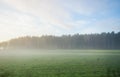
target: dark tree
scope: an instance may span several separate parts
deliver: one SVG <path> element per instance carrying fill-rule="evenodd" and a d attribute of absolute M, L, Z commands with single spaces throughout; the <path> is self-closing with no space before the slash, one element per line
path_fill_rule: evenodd
<path fill-rule="evenodd" d="M 33 48 L 37 49 L 35 48 L 40 49 L 120 49 L 120 32 L 116 33 L 113 32 L 109 33 L 109 32 L 107 33 L 103 32 L 105 33 L 97 34 L 83 34 L 85 35 L 81 34 L 83 35 L 79 34 L 71 35 L 55 36 L 47 36 L 35 37 L 25 36 L 27 37 L 22 37 L 14 39 L 12 39 L 9 41 L 4 42 L 0 43 L 0 47 L 9 48 L 9 49 L 12 48 L 26 48 L 31 49 L 29 48 L 33 49 Z"/>

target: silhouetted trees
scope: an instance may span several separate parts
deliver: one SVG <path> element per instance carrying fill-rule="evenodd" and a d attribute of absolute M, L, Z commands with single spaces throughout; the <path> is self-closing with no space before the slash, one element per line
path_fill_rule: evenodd
<path fill-rule="evenodd" d="M 113 32 L 109 33 L 109 32 L 107 33 L 103 32 L 105 33 L 97 34 L 79 34 L 71 35 L 55 36 L 47 36 L 35 37 L 25 36 L 27 37 L 22 37 L 10 40 L 10 41 L 0 43 L 0 46 L 6 48 L 26 48 L 31 49 L 29 48 L 42 49 L 120 49 L 120 32 L 116 33 Z"/>

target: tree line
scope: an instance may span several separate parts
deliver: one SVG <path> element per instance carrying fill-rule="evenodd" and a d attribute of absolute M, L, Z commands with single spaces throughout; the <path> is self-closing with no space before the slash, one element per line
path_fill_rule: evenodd
<path fill-rule="evenodd" d="M 9 49 L 20 48 L 37 49 L 120 49 L 120 32 L 116 33 L 114 32 L 110 32 L 106 33 L 105 32 L 98 34 L 99 33 L 93 34 L 78 34 L 70 35 L 54 36 L 49 35 L 39 37 L 31 36 L 20 37 L 18 38 L 12 39 L 8 41 L 0 43 L 0 47 L 8 48 Z"/>

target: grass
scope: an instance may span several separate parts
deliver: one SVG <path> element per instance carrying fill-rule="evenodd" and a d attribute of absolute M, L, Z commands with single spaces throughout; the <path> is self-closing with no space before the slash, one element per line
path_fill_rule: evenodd
<path fill-rule="evenodd" d="M 6 51 L 7 52 L 0 53 L 0 77 L 120 77 L 120 57 L 119 52 L 120 50 L 82 50 L 49 50 L 39 50 L 32 52 L 34 50 L 30 50 L 30 52 L 23 53 L 19 51 L 19 52 L 17 51 L 13 53 Z M 84 51 L 85 53 L 82 52 Z M 101 53 L 96 53 L 99 52 Z"/>

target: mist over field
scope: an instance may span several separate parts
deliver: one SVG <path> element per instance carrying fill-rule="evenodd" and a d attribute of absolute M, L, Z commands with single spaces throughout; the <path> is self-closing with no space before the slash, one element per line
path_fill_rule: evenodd
<path fill-rule="evenodd" d="M 23 50 L 11 50 L 1 51 L 0 54 L 0 76 L 3 77 L 20 77 L 18 76 L 26 77 L 30 77 L 28 76 L 35 77 L 49 77 L 64 77 L 62 76 L 69 77 L 81 77 L 79 76 L 90 77 L 92 76 L 97 77 L 101 76 L 104 77 L 119 77 L 119 72 L 120 66 L 119 68 L 120 60 L 120 50 L 37 50 L 33 49 L 29 50 L 25 50 L 21 49 Z"/>
<path fill-rule="evenodd" d="M 97 34 L 84 35 L 80 35 L 68 36 L 68 35 L 60 37 L 53 36 L 35 37 L 23 37 L 14 39 L 4 42 L 0 43 L 0 48 L 1 46 L 0 53 L 0 77 L 48 77 L 82 77 L 80 76 L 89 77 L 119 77 L 120 75 L 120 65 L 119 67 L 120 61 L 120 49 L 119 45 L 120 45 L 118 36 L 119 38 L 119 33 L 115 33 L 113 32 L 111 33 Z M 100 37 L 98 38 L 92 38 L 94 37 Z M 84 36 L 84 39 L 80 39 L 83 38 Z"/>

